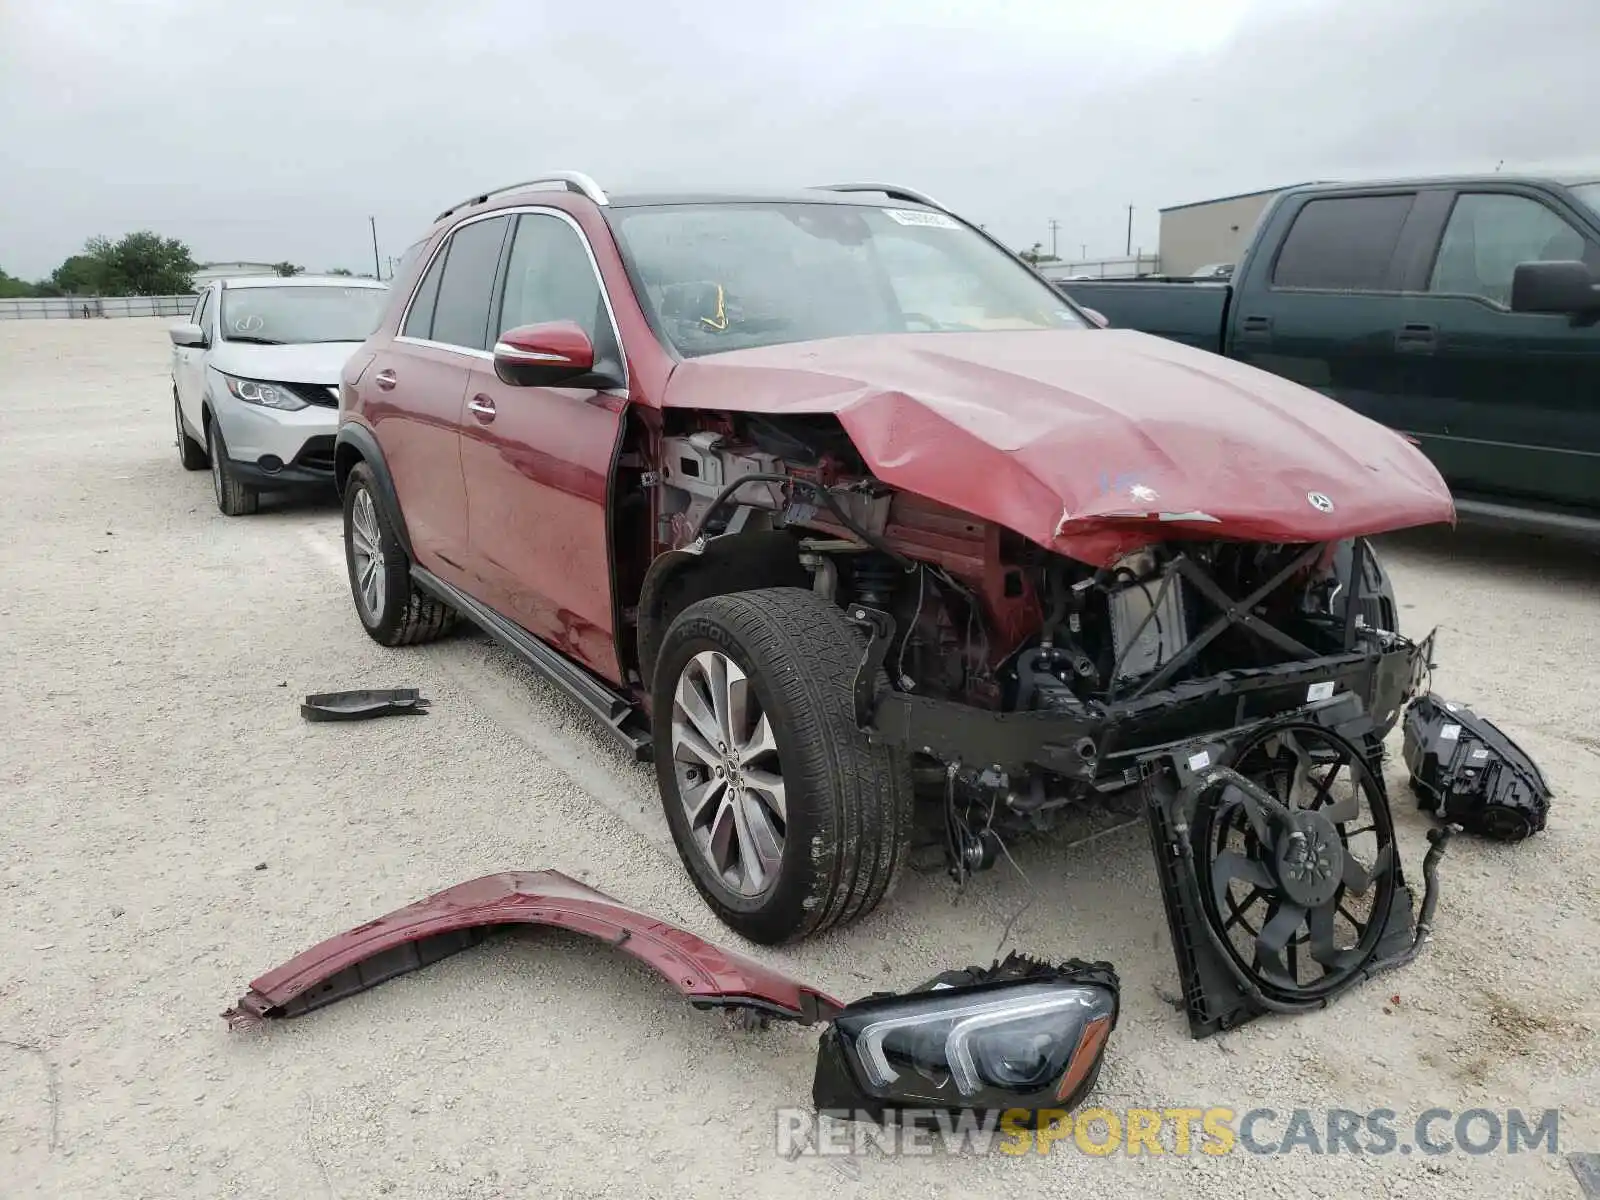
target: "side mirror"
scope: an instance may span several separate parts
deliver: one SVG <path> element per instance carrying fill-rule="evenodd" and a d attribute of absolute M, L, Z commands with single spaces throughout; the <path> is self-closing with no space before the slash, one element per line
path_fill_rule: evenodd
<path fill-rule="evenodd" d="M 1101 328 L 1105 328 L 1109 326 L 1109 321 L 1104 315 L 1097 310 L 1085 307 L 1083 310 L 1089 318 L 1093 321 L 1095 325 Z"/>
<path fill-rule="evenodd" d="M 496 376 L 507 385 L 527 387 L 558 386 L 582 386 L 592 380 L 594 372 L 594 348 L 588 336 L 575 322 L 564 320 L 516 327 L 502 333 L 494 346 L 493 357 Z"/>
<path fill-rule="evenodd" d="M 186 322 L 174 325 L 169 328 L 169 336 L 174 346 L 187 347 L 204 347 L 208 344 L 203 329 L 197 324 Z"/>
<path fill-rule="evenodd" d="M 1584 314 L 1600 310 L 1600 292 L 1590 268 L 1580 261 L 1536 261 L 1517 264 L 1514 270 L 1511 293 L 1511 309 L 1515 312 L 1568 314 Z"/>

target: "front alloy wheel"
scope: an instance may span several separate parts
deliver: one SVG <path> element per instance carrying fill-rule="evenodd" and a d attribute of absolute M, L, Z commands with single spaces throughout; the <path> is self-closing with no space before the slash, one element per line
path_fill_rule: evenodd
<path fill-rule="evenodd" d="M 723 652 L 708 649 L 693 656 L 681 671 L 675 691 L 671 717 L 673 766 L 688 828 L 705 862 L 729 888 L 742 897 L 757 897 L 775 885 L 782 861 L 787 825 L 785 788 L 770 721 L 744 672 Z"/>
<path fill-rule="evenodd" d="M 855 721 L 853 682 L 866 641 L 838 607 L 806 588 L 772 587 L 712 596 L 690 603 L 670 622 L 653 665 L 654 759 L 666 817 L 677 850 L 696 888 L 721 921 L 745 937 L 766 945 L 795 940 L 862 918 L 890 892 L 908 853 L 912 796 L 908 764 L 893 748 L 872 742 Z"/>

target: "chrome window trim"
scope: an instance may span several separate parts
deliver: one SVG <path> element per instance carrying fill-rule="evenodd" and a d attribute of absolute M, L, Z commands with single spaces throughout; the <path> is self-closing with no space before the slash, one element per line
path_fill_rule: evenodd
<path fill-rule="evenodd" d="M 631 376 L 626 352 L 610 295 L 588 236 L 576 220 L 562 209 L 538 205 L 519 205 L 469 216 L 456 223 L 439 242 L 420 271 L 397 324 L 397 329 L 404 330 L 417 294 L 439 254 L 444 251 L 457 231 L 469 224 L 505 216 L 527 214 L 553 216 L 566 223 L 576 234 L 585 252 L 602 298 L 618 352 L 624 381 L 619 388 L 605 389 L 605 393 L 627 398 Z M 425 339 L 410 337 L 397 332 L 393 338 L 394 342 L 450 352 L 476 359 L 494 361 L 491 352 Z M 503 306 L 504 284 L 502 280 L 501 297 Z"/>

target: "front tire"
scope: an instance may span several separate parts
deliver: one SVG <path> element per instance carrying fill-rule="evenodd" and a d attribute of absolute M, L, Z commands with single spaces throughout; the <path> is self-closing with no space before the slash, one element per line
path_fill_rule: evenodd
<path fill-rule="evenodd" d="M 664 635 L 654 677 L 654 754 L 662 799 L 677 849 L 702 897 L 724 923 L 751 940 L 768 945 L 797 940 L 866 916 L 890 893 L 909 852 L 912 805 L 911 777 L 905 759 L 885 747 L 871 744 L 855 723 L 852 684 L 866 641 L 835 605 L 802 588 L 773 588 L 714 596 L 687 607 Z"/>
<path fill-rule="evenodd" d="M 228 517 L 255 514 L 259 508 L 259 493 L 241 482 L 233 472 L 227 454 L 225 442 L 217 421 L 213 418 L 206 426 L 207 448 L 210 461 L 214 493 L 219 510 Z"/>
<path fill-rule="evenodd" d="M 344 536 L 348 574 L 357 613 L 367 633 L 380 644 L 391 647 L 429 642 L 443 635 L 454 622 L 455 613 L 447 604 L 418 589 L 410 575 L 410 560 L 384 513 L 373 474 L 365 463 L 358 463 L 351 471 L 344 490 Z"/>
<path fill-rule="evenodd" d="M 188 434 L 176 390 L 174 388 L 174 407 L 177 445 L 181 464 L 186 470 L 193 471 L 203 470 L 210 465 L 206 447 Z"/>

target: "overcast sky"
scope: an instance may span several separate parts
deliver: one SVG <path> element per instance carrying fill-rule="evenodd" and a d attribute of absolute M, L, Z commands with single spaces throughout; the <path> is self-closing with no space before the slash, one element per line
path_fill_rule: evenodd
<path fill-rule="evenodd" d="M 372 267 L 367 217 L 376 216 L 382 254 L 398 256 L 439 210 L 470 192 L 558 168 L 586 170 L 607 186 L 797 186 L 841 179 L 893 180 L 928 192 L 1019 247 L 1050 239 L 1049 220 L 1059 219 L 1061 255 L 1121 253 L 1129 203 L 1138 246 L 1156 248 L 1159 207 L 1314 178 L 1541 165 L 1600 166 L 1595 137 L 1600 0 L 807 0 L 798 4 L 616 0 L 269 0 L 0 0 L 0 268 L 30 279 L 47 273 L 91 236 L 149 228 L 187 241 L 198 260 L 291 260 L 313 269 Z"/>

